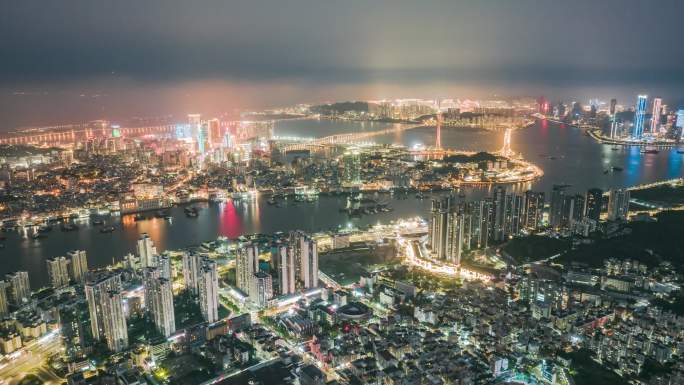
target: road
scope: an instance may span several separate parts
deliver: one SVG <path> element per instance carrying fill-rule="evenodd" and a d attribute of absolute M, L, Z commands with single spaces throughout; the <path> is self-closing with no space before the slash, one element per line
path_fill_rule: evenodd
<path fill-rule="evenodd" d="M 56 330 L 38 339 L 30 342 L 20 350 L 16 358 L 6 358 L 0 361 L 0 379 L 7 381 L 6 384 L 11 385 L 17 384 L 22 378 L 29 374 L 35 374 L 45 385 L 56 384 L 60 384 L 63 380 L 49 369 L 46 361 L 48 357 L 61 351 L 62 347 L 62 343 L 60 335 Z"/>

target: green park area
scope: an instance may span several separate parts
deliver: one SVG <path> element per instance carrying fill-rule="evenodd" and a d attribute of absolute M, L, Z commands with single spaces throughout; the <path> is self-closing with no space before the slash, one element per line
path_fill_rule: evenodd
<path fill-rule="evenodd" d="M 564 254 L 557 261 L 561 263 L 579 263 L 595 267 L 603 266 L 603 261 L 608 258 L 627 259 L 633 259 L 652 267 L 656 266 L 662 262 L 667 261 L 673 264 L 675 268 L 681 268 L 684 264 L 684 216 L 684 211 L 667 211 L 656 214 L 657 222 L 632 222 L 627 225 L 628 233 L 607 239 L 601 239 L 591 244 L 582 245 Z"/>
<path fill-rule="evenodd" d="M 523 264 L 545 259 L 563 252 L 569 249 L 570 243 L 565 240 L 549 237 L 537 235 L 529 235 L 531 236 L 517 237 L 508 242 L 502 247 L 501 252 L 504 256 L 510 258 L 518 264 Z"/>
<path fill-rule="evenodd" d="M 374 270 L 374 267 L 385 263 L 382 257 L 368 248 L 356 248 L 352 249 L 345 249 L 333 250 L 319 255 L 319 268 L 326 274 L 342 285 L 347 285 L 359 281 L 360 277 L 366 272 Z"/>
<path fill-rule="evenodd" d="M 582 349 L 578 351 L 570 353 L 565 353 L 559 354 L 564 358 L 572 360 L 571 369 L 570 373 L 575 385 L 626 385 L 630 383 L 618 375 L 614 372 L 604 367 L 592 359 L 590 350 Z"/>

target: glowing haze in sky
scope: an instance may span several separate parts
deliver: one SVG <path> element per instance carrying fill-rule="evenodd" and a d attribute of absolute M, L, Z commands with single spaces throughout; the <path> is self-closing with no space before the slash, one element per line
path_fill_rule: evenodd
<path fill-rule="evenodd" d="M 546 95 L 552 98 L 618 97 L 625 104 L 638 93 L 659 94 L 674 103 L 683 101 L 684 55 L 681 24 L 684 2 L 680 0 L 477 0 L 348 0 L 196 1 L 174 0 L 69 0 L 1 0 L 0 13 L 0 129 L 20 124 L 163 114 L 183 115 L 191 110 L 211 114 L 245 107 L 260 107 L 329 100 L 407 97 L 477 97 L 491 95 Z"/>

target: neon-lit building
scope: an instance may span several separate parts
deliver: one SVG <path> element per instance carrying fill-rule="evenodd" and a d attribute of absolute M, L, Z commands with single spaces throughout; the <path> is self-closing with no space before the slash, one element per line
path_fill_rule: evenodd
<path fill-rule="evenodd" d="M 635 109 L 635 113 L 633 125 L 633 137 L 637 139 L 641 139 L 643 135 L 644 125 L 644 120 L 648 96 L 646 95 L 639 95 L 637 101 Z"/>
<path fill-rule="evenodd" d="M 676 116 L 675 127 L 680 128 L 684 128 L 684 109 L 679 109 L 676 114 Z"/>
<path fill-rule="evenodd" d="M 662 98 L 653 98 L 652 114 L 650 132 L 653 134 L 657 133 L 660 121 L 661 112 L 662 106 Z"/>

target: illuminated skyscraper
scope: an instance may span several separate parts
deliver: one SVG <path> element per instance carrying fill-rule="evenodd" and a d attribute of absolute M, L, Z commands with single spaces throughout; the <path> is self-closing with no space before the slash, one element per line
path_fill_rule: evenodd
<path fill-rule="evenodd" d="M 541 227 L 542 217 L 545 201 L 545 194 L 542 192 L 526 191 L 525 194 L 524 211 L 522 225 L 527 230 L 533 231 Z"/>
<path fill-rule="evenodd" d="M 265 307 L 273 296 L 272 281 L 272 277 L 268 274 L 264 272 L 260 271 L 253 275 L 250 280 L 251 287 L 249 297 L 251 302 L 261 307 Z"/>
<path fill-rule="evenodd" d="M 248 244 L 244 245 L 237 250 L 236 260 L 235 264 L 236 268 L 236 287 L 244 293 L 250 295 L 251 281 L 255 273 L 259 271 L 258 260 L 259 251 L 257 245 L 249 242 Z"/>
<path fill-rule="evenodd" d="M 637 139 L 641 139 L 643 135 L 644 127 L 645 114 L 647 105 L 647 95 L 639 95 L 637 101 L 635 108 L 634 120 L 633 125 L 633 137 Z"/>
<path fill-rule="evenodd" d="M 140 262 L 140 267 L 144 268 L 148 267 L 152 267 L 156 266 L 155 260 L 155 256 L 157 252 L 156 248 L 154 247 L 154 243 L 147 233 L 143 233 L 140 238 L 137 242 L 137 250 Z"/>
<path fill-rule="evenodd" d="M 293 248 L 288 243 L 276 245 L 272 259 L 273 259 L 278 278 L 278 289 L 280 295 L 294 294 L 296 289 L 295 280 L 295 276 L 296 266 L 294 252 Z"/>
<path fill-rule="evenodd" d="M 9 311 L 9 305 L 8 290 L 10 286 L 7 282 L 0 280 L 0 317 L 3 317 L 7 315 Z"/>
<path fill-rule="evenodd" d="M 361 178 L 360 176 L 361 170 L 361 162 L 359 150 L 352 149 L 344 153 L 343 158 L 343 181 L 347 183 L 359 183 Z"/>
<path fill-rule="evenodd" d="M 51 258 L 46 261 L 47 271 L 51 287 L 56 289 L 68 286 L 69 282 L 69 268 L 68 270 L 69 261 L 64 256 L 57 257 Z"/>
<path fill-rule="evenodd" d="M 303 232 L 299 231 L 290 232 L 289 242 L 293 250 L 296 266 L 295 270 L 296 286 L 303 289 L 308 289 L 318 287 L 318 257 L 317 242 Z"/>
<path fill-rule="evenodd" d="M 679 109 L 676 114 L 675 128 L 676 127 L 682 129 L 684 129 L 684 109 Z"/>
<path fill-rule="evenodd" d="M 104 341 L 107 343 L 109 349 L 113 351 L 119 351 L 128 346 L 128 336 L 126 323 L 123 306 L 123 299 L 120 293 L 121 285 L 121 279 L 119 274 L 108 273 L 103 273 L 91 278 L 85 285 L 85 294 L 88 305 L 90 317 L 92 335 L 95 340 Z"/>
<path fill-rule="evenodd" d="M 561 185 L 554 185 L 552 189 L 551 196 L 550 208 L 549 217 L 549 224 L 553 227 L 557 229 L 561 227 L 562 223 L 564 203 L 565 203 L 565 190 L 567 186 Z"/>
<path fill-rule="evenodd" d="M 81 283 L 85 280 L 85 276 L 88 271 L 87 255 L 85 250 L 73 250 L 66 253 L 69 260 L 70 266 L 70 274 L 72 279 L 76 282 L 81 282 Z"/>
<path fill-rule="evenodd" d="M 624 189 L 611 189 L 609 193 L 608 210 L 608 219 L 612 221 L 619 220 L 624 220 L 628 219 L 630 194 L 628 190 Z"/>
<path fill-rule="evenodd" d="M 204 320 L 211 323 L 218 320 L 218 279 L 217 266 L 215 261 L 208 259 L 204 259 L 199 274 L 198 286 L 200 307 Z"/>
<path fill-rule="evenodd" d="M 650 132 L 653 134 L 657 133 L 660 122 L 660 119 L 662 107 L 662 98 L 653 98 L 652 115 L 650 128 Z"/>
<path fill-rule="evenodd" d="M 462 252 L 464 247 L 466 216 L 466 208 L 464 204 L 456 204 L 454 196 L 450 196 L 432 202 L 433 206 L 430 230 L 430 238 L 429 242 L 432 254 L 435 258 L 459 265 Z M 481 213 L 477 213 L 478 221 L 478 226 Z M 472 220 L 468 221 L 472 224 Z"/>
<path fill-rule="evenodd" d="M 145 268 L 144 286 L 146 307 L 157 329 L 163 336 L 168 337 L 176 330 L 173 300 L 172 284 L 170 280 L 163 277 L 163 273 L 160 268 Z"/>
<path fill-rule="evenodd" d="M 212 148 L 216 148 L 221 146 L 223 138 L 220 121 L 217 119 L 212 119 L 207 122 L 208 124 L 208 142 Z"/>
<path fill-rule="evenodd" d="M 16 305 L 21 305 L 28 302 L 30 299 L 31 293 L 28 272 L 24 271 L 18 271 L 6 275 L 5 281 L 9 284 L 9 296 L 12 303 Z"/>
<path fill-rule="evenodd" d="M 184 276 L 185 286 L 186 290 L 187 290 L 194 294 L 198 294 L 198 285 L 199 273 L 201 266 L 202 261 L 202 257 L 200 254 L 192 252 L 187 252 L 183 254 L 182 260 L 183 278 Z"/>
<path fill-rule="evenodd" d="M 596 188 L 592 188 L 587 191 L 585 203 L 584 207 L 585 209 L 585 216 L 590 219 L 597 221 L 600 219 L 601 208 L 602 204 L 603 196 L 603 190 Z"/>

